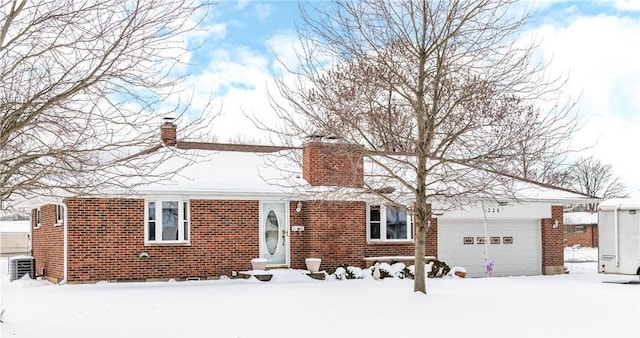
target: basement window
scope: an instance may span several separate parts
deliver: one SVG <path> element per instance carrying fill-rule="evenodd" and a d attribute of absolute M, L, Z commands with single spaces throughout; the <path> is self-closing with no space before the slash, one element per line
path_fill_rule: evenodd
<path fill-rule="evenodd" d="M 189 201 L 173 200 L 149 200 L 145 202 L 145 244 L 152 244 L 188 243 L 190 238 L 189 205 Z"/>
<path fill-rule="evenodd" d="M 412 224 L 410 221 L 410 217 L 405 210 L 393 206 L 377 205 L 370 205 L 368 208 L 368 239 L 372 241 L 403 241 L 412 240 Z"/>

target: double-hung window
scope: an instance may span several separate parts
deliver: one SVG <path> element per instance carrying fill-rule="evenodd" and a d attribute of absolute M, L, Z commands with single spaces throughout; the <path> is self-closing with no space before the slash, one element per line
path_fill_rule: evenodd
<path fill-rule="evenodd" d="M 412 240 L 413 237 L 412 224 L 410 217 L 405 210 L 393 206 L 377 205 L 370 205 L 368 212 L 368 239 L 375 241 L 401 241 Z"/>
<path fill-rule="evenodd" d="M 188 243 L 190 234 L 189 209 L 189 202 L 180 200 L 147 200 L 145 211 L 145 243 Z"/>

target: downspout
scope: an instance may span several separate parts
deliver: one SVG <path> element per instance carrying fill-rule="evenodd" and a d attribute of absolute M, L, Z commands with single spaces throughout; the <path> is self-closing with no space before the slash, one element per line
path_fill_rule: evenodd
<path fill-rule="evenodd" d="M 619 248 L 619 223 L 618 212 L 620 208 L 619 204 L 618 206 L 615 207 L 614 212 L 614 249 L 616 256 L 616 267 L 620 267 Z"/>
<path fill-rule="evenodd" d="M 484 202 L 484 200 L 481 200 L 482 210 L 483 210 L 484 226 L 484 259 L 485 269 L 486 269 L 488 262 L 488 241 L 489 243 L 487 236 L 487 221 L 486 210 Z"/>
<path fill-rule="evenodd" d="M 63 202 L 62 204 L 64 212 L 63 227 L 63 280 L 61 281 L 61 285 L 67 283 L 68 273 L 68 210 L 67 205 Z"/>

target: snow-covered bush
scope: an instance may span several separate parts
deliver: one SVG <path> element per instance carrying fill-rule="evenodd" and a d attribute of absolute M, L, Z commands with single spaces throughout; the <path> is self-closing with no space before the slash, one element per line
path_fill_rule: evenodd
<path fill-rule="evenodd" d="M 415 269 L 414 265 L 408 266 L 402 263 L 398 262 L 392 264 L 375 262 L 374 264 L 368 268 L 364 269 L 343 264 L 337 267 L 332 275 L 337 279 L 341 280 L 352 279 L 367 279 L 372 278 L 375 267 L 375 263 L 379 263 L 380 279 L 389 278 L 394 278 L 405 279 L 403 278 L 413 279 L 415 274 Z M 437 260 L 429 260 L 427 264 L 425 264 L 425 271 L 428 278 L 440 278 L 448 275 L 451 270 L 449 266 L 444 262 Z"/>
<path fill-rule="evenodd" d="M 345 264 L 341 264 L 343 265 L 338 266 L 334 272 L 333 275 L 336 279 L 342 280 L 349 279 L 362 279 L 363 277 L 363 272 L 361 268 L 350 266 L 346 266 Z"/>
<path fill-rule="evenodd" d="M 447 275 L 450 271 L 451 269 L 445 262 L 437 260 L 430 260 L 427 262 L 430 267 L 427 269 L 427 277 L 430 278 L 440 278 Z"/>

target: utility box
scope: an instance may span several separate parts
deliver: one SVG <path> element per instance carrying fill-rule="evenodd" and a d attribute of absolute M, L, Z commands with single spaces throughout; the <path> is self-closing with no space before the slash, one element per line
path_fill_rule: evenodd
<path fill-rule="evenodd" d="M 598 237 L 599 244 L 598 249 L 598 272 L 603 273 L 640 275 L 640 199 L 624 198 L 626 199 L 612 199 L 601 202 L 598 207 Z"/>
<path fill-rule="evenodd" d="M 10 281 L 12 281 L 20 278 L 27 274 L 32 278 L 35 278 L 35 258 L 30 256 L 21 256 L 17 257 L 13 257 L 9 259 L 9 271 Z"/>

